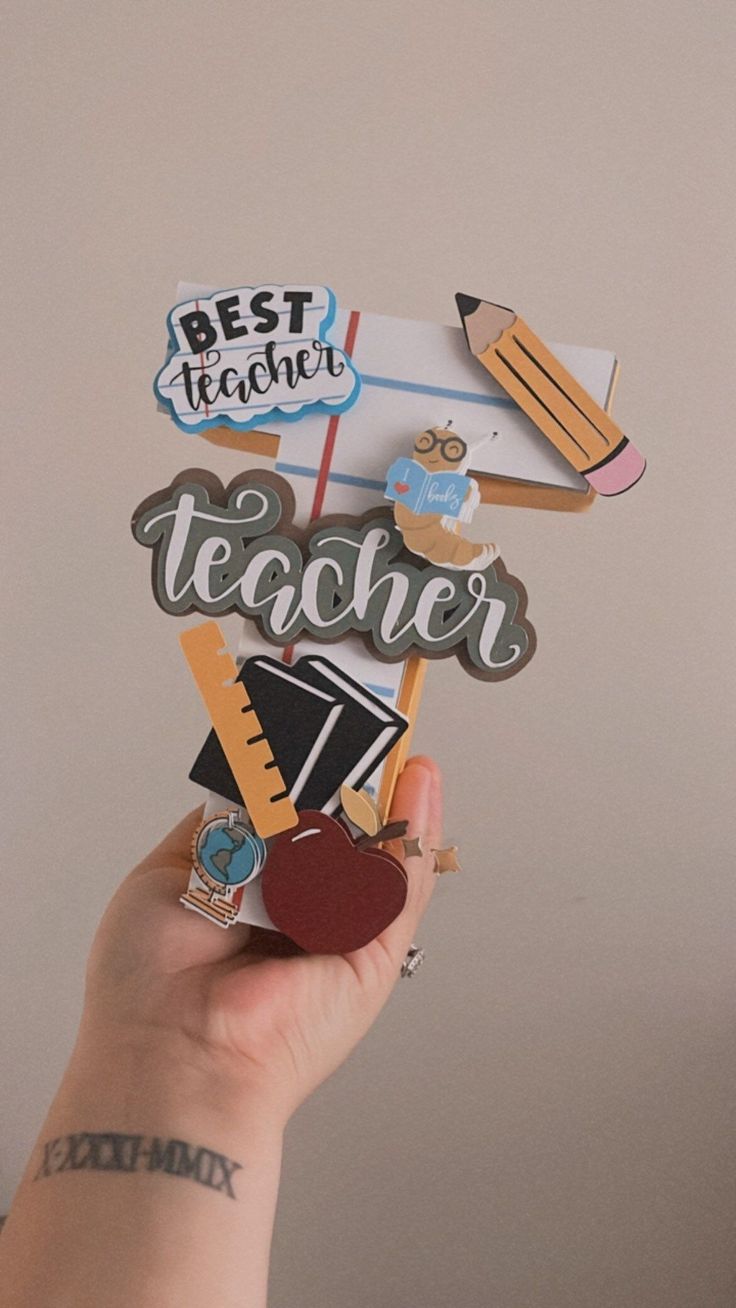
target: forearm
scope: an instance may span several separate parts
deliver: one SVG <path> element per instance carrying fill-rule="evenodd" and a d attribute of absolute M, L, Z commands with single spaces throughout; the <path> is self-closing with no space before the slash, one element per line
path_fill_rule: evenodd
<path fill-rule="evenodd" d="M 281 1129 L 262 1103 L 229 1091 L 228 1085 L 197 1066 L 196 1055 L 177 1058 L 172 1050 L 98 1049 L 91 1058 L 80 1045 L 76 1050 L 34 1150 L 0 1242 L 0 1279 L 12 1308 L 132 1308 L 184 1308 L 210 1301 L 220 1308 L 258 1308 L 266 1303 L 269 1252 L 280 1170 Z"/>

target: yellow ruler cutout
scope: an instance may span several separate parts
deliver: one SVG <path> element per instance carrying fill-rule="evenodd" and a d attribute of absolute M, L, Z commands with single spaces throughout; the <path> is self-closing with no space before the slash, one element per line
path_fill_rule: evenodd
<path fill-rule="evenodd" d="M 180 643 L 255 830 L 264 839 L 297 825 L 298 816 L 253 706 L 242 683 L 238 682 L 235 662 L 225 647 L 226 642 L 219 625 L 212 620 L 180 633 Z"/>

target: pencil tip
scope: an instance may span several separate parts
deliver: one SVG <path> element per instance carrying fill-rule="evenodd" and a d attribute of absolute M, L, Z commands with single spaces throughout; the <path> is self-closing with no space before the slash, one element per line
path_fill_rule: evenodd
<path fill-rule="evenodd" d="M 455 298 L 460 316 L 463 321 L 478 308 L 481 302 L 478 298 L 469 296 L 462 293 L 456 293 Z"/>
<path fill-rule="evenodd" d="M 516 319 L 514 311 L 494 303 L 460 293 L 456 293 L 455 297 L 461 319 L 462 326 L 468 347 L 473 355 L 479 356 L 491 342 L 495 342 Z"/>

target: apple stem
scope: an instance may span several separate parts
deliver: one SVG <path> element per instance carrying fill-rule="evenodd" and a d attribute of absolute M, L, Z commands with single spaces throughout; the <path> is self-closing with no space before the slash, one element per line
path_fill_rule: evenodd
<path fill-rule="evenodd" d="M 398 839 L 404 836 L 408 829 L 408 821 L 400 820 L 389 824 L 383 827 L 374 835 L 364 834 L 355 841 L 356 848 L 363 849 L 391 840 Z"/>

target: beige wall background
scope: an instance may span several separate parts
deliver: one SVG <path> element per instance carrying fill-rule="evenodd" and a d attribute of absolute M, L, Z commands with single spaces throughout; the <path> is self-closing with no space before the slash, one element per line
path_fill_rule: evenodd
<path fill-rule="evenodd" d="M 429 955 L 420 979 L 400 988 L 367 1042 L 290 1127 L 273 1266 L 272 1308 L 419 1304 L 429 1308 L 723 1308 L 734 1303 L 734 1037 L 733 474 L 732 96 L 733 8 L 724 1 L 474 0 L 146 3 L 23 0 L 5 7 L 4 106 L 10 120 L 5 164 L 3 606 L 5 729 L 2 844 L 3 1205 L 7 1204 L 74 1035 L 87 947 L 100 912 L 122 874 L 199 795 L 185 777 L 202 734 L 202 713 L 176 645 L 177 624 L 153 606 L 146 559 L 127 531 L 135 503 L 193 461 L 233 476 L 239 458 L 182 435 L 156 411 L 150 390 L 178 277 L 229 285 L 250 279 L 327 281 L 344 304 L 454 323 L 453 291 L 462 288 L 515 306 L 548 339 L 614 348 L 623 364 L 615 412 L 651 460 L 639 488 L 580 517 L 487 508 L 475 521 L 481 536 L 491 525 L 511 569 L 526 581 L 539 652 L 518 679 L 484 689 L 449 664 L 431 669 L 416 743 L 446 767 L 449 835 L 461 842 L 466 872 L 441 884 L 420 938 Z"/>

